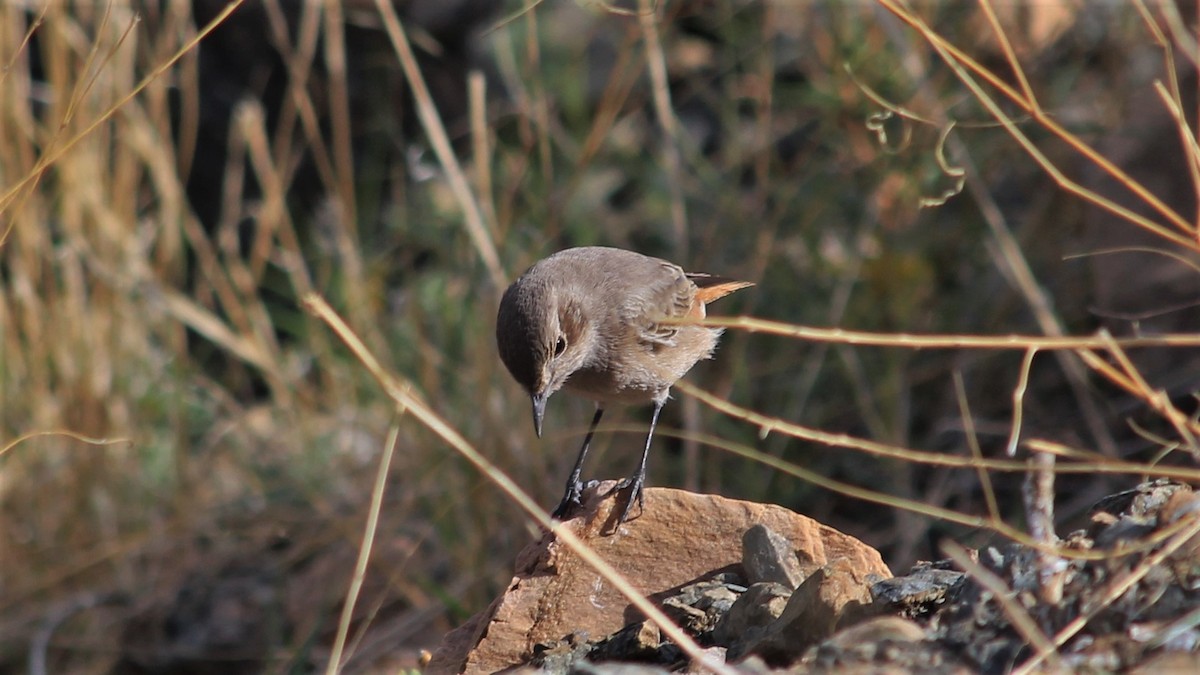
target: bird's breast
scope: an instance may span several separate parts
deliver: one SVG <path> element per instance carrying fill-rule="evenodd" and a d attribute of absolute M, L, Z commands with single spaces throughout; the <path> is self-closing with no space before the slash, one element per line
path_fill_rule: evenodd
<path fill-rule="evenodd" d="M 630 333 L 622 339 L 606 344 L 592 361 L 572 374 L 565 384 L 565 388 L 575 394 L 602 403 L 642 404 L 663 398 L 671 386 L 682 377 L 700 360 L 710 358 L 715 348 L 721 331 L 697 326 L 682 326 L 669 344 L 638 341 Z"/>

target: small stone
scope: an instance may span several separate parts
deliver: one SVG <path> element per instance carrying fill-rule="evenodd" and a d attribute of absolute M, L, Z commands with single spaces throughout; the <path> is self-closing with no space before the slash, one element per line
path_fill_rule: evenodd
<path fill-rule="evenodd" d="M 743 564 L 749 583 L 773 582 L 794 590 L 804 581 L 804 574 L 801 568 L 793 546 L 786 538 L 764 525 L 758 524 L 746 530 L 742 538 Z"/>
<path fill-rule="evenodd" d="M 837 632 L 827 642 L 839 647 L 846 648 L 860 644 L 893 642 L 918 642 L 926 639 L 926 632 L 913 621 L 893 616 L 882 616 L 871 619 Z"/>
<path fill-rule="evenodd" d="M 750 644 L 738 645 L 737 654 L 756 654 L 762 656 L 768 663 L 785 665 L 798 659 L 808 647 L 829 637 L 840 627 L 847 626 L 862 618 L 869 610 L 871 602 L 870 571 L 858 568 L 849 560 L 841 559 L 829 563 L 815 572 L 792 594 L 782 615 L 765 630 L 759 639 Z"/>
<path fill-rule="evenodd" d="M 641 621 L 627 626 L 596 646 L 588 656 L 589 660 L 596 662 L 609 661 L 640 661 L 660 664 L 659 651 L 662 640 L 660 630 L 653 622 Z"/>
<path fill-rule="evenodd" d="M 1149 516 L 1137 516 L 1123 515 L 1114 523 L 1096 533 L 1094 537 L 1096 548 L 1111 549 L 1141 541 L 1153 533 L 1157 528 L 1157 518 Z"/>
<path fill-rule="evenodd" d="M 634 663 L 591 663 L 586 661 L 579 664 L 571 671 L 571 675 L 670 675 L 670 671 L 664 668 L 650 665 Z"/>
<path fill-rule="evenodd" d="M 929 568 L 906 576 L 883 580 L 872 585 L 871 592 L 874 602 L 881 610 L 911 618 L 921 617 L 929 613 L 944 602 L 950 590 L 963 579 L 964 573 L 955 571 Z"/>
<path fill-rule="evenodd" d="M 582 662 L 593 647 L 588 641 L 588 636 L 586 632 L 574 632 L 559 640 L 535 645 L 533 649 L 534 655 L 531 663 L 539 668 L 540 672 L 552 675 L 559 673 L 566 674 L 578 663 Z"/>
<path fill-rule="evenodd" d="M 783 612 L 793 591 L 779 583 L 761 582 L 752 585 L 739 597 L 713 630 L 713 639 L 716 644 L 729 646 L 736 640 L 748 635 L 752 630 L 765 628 L 778 618 Z"/>
<path fill-rule="evenodd" d="M 1091 507 L 1092 512 L 1107 512 L 1113 515 L 1129 515 L 1137 517 L 1152 515 L 1158 512 L 1171 496 L 1180 491 L 1191 492 L 1191 486 L 1168 479 L 1158 479 L 1137 485 L 1132 489 L 1104 497 Z"/>
<path fill-rule="evenodd" d="M 696 635 L 710 632 L 728 612 L 745 588 L 713 580 L 709 580 L 686 586 L 676 595 L 663 600 L 663 607 L 669 617 L 686 630 Z"/>

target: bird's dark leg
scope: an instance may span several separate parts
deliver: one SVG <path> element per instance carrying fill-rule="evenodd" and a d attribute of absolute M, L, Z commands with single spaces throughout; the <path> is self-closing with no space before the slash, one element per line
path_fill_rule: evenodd
<path fill-rule="evenodd" d="M 630 489 L 630 493 L 620 517 L 617 523 L 624 523 L 628 518 L 635 498 L 644 512 L 644 499 L 643 490 L 645 479 L 646 466 L 648 455 L 658 418 L 665 401 L 665 396 L 662 401 L 656 401 L 652 416 L 649 432 L 639 466 L 634 474 L 617 485 L 619 490 Z"/>
<path fill-rule="evenodd" d="M 581 494 L 585 487 L 581 480 L 581 473 L 585 457 L 596 428 L 603 414 L 603 408 L 598 405 L 588 431 L 585 437 L 576 462 L 567 482 L 563 498 L 552 514 L 553 518 L 561 520 L 574 508 L 580 506 Z"/>

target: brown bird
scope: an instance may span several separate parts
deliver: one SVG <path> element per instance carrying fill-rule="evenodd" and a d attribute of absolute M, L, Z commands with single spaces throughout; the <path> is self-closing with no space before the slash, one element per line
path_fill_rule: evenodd
<path fill-rule="evenodd" d="M 643 490 L 647 457 L 655 427 L 672 385 L 702 359 L 710 358 L 723 330 L 677 322 L 706 317 L 705 305 L 730 293 L 754 284 L 701 274 L 686 273 L 676 264 L 622 249 L 599 247 L 565 249 L 536 263 L 508 288 L 500 303 L 496 331 L 499 353 L 509 372 L 531 395 L 535 430 L 540 438 L 546 400 L 561 388 L 595 401 L 597 408 L 561 500 L 552 516 L 562 519 L 579 503 L 584 486 L 579 477 L 587 450 L 606 405 L 654 403 L 650 428 L 638 469 L 617 488 L 631 490 L 618 523 L 627 520 L 634 498 L 644 510 Z"/>

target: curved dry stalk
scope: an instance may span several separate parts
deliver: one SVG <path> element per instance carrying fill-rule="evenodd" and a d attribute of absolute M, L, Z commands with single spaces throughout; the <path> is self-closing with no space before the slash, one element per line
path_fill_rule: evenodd
<path fill-rule="evenodd" d="M 126 438 L 117 438 L 109 439 L 92 437 L 69 430 L 51 430 L 33 432 L 22 435 L 5 444 L 0 445 L 0 458 L 26 441 L 41 437 L 60 436 L 73 439 L 89 445 L 102 446 L 121 444 L 125 443 L 132 444 L 132 439 Z"/>
<path fill-rule="evenodd" d="M 1195 240 L 1196 227 L 1109 160 L 1059 124 L 1034 102 L 1027 99 L 995 74 L 937 33 L 922 20 L 896 0 L 877 0 L 881 5 L 915 30 L 933 47 L 975 97 L 1001 124 L 1022 147 L 1055 181 L 1061 188 L 1129 221 L 1142 228 L 1175 244 L 1194 250 L 1200 247 Z M 1123 185 L 1180 231 L 1191 236 L 1183 236 L 1129 210 L 1070 179 L 1036 147 L 969 74 L 974 73 L 1030 115 L 1036 122 Z"/>
<path fill-rule="evenodd" d="M 1175 534 L 1178 528 L 1155 531 L 1143 539 L 1126 543 L 1117 550 L 1085 550 L 1067 547 L 1036 538 L 997 518 L 973 515 L 873 490 L 830 478 L 752 447 L 708 434 L 682 432 L 670 429 L 659 429 L 656 433 L 669 437 L 698 443 L 759 463 L 833 493 L 870 503 L 889 507 L 967 527 L 987 530 L 1041 553 L 1075 560 L 1104 560 L 1126 555 L 1151 551 Z M 1136 475 L 1148 468 L 1140 464 L 1099 462 L 1066 466 L 1055 464 L 1052 471 L 1056 474 L 1103 474 Z M 1167 470 L 1155 474 L 1184 482 L 1200 480 L 1200 470 Z M 1030 441 L 1029 446 L 1036 446 L 1037 451 L 1058 456 L 1080 454 L 1076 452 L 1063 452 L 1063 448 L 1052 443 Z M 610 431 L 639 432 L 645 429 L 636 426 L 614 425 L 605 428 Z M 1011 467 L 1003 470 L 1025 472 L 1029 470 L 1028 462 L 1010 462 Z M 984 466 L 993 465 L 997 461 L 984 461 Z"/>
<path fill-rule="evenodd" d="M 1024 398 L 1027 388 L 1033 360 L 1039 350 L 1030 347 L 1026 352 L 1022 362 L 1019 378 L 1012 395 L 1013 406 L 1012 421 L 1009 440 L 1006 446 L 1006 456 L 1015 457 L 1023 420 Z"/>
<path fill-rule="evenodd" d="M 791 437 L 832 447 L 862 452 L 869 455 L 939 467 L 972 470 L 983 469 L 1008 472 L 1024 472 L 1028 467 L 1024 461 L 1012 459 L 977 459 L 937 452 L 921 451 L 854 437 L 847 434 L 826 432 L 765 415 L 732 403 L 682 380 L 674 385 L 672 389 L 694 398 L 720 412 L 759 427 L 761 438 L 776 431 Z M 1061 458 L 1070 459 L 1075 463 L 1056 465 L 1055 473 L 1062 474 L 1140 475 L 1150 472 L 1160 476 L 1182 481 L 1200 481 L 1200 470 L 1184 467 L 1156 467 L 1143 463 L 1114 459 L 1095 452 L 1070 448 L 1062 444 L 1038 439 L 1029 439 L 1023 443 L 1033 452 L 1047 452 Z"/>
<path fill-rule="evenodd" d="M 1134 252 L 1155 254 L 1167 257 L 1182 265 L 1191 268 L 1195 273 L 1200 274 L 1200 264 L 1193 258 L 1165 249 L 1147 246 L 1122 246 L 1113 248 L 1100 249 L 1063 256 L 1063 260 L 1073 260 L 1087 257 Z"/>
<path fill-rule="evenodd" d="M 828 491 L 858 500 L 901 510 L 958 525 L 990 531 L 1039 552 L 1068 559 L 1089 560 L 1103 560 L 1133 553 L 1150 551 L 1175 532 L 1154 532 L 1144 539 L 1124 546 L 1118 551 L 1084 550 L 1066 547 L 1040 540 L 1002 521 L 984 516 L 977 516 L 885 493 L 832 479 L 751 447 L 707 434 L 684 433 L 668 429 L 661 429 L 655 433 L 675 438 L 697 442 L 764 465 Z M 1091 466 L 1076 466 L 1066 470 L 1060 465 L 1055 466 L 1054 473 L 1100 473 L 1099 469 L 1115 467 L 1098 464 Z M 1128 466 L 1112 473 L 1135 474 L 1145 466 Z M 607 429 L 616 431 L 642 431 L 640 427 L 615 425 Z M 1028 471 L 1028 464 L 1021 462 L 1018 471 Z M 1195 480 L 1200 474 L 1194 471 L 1191 479 Z"/>

